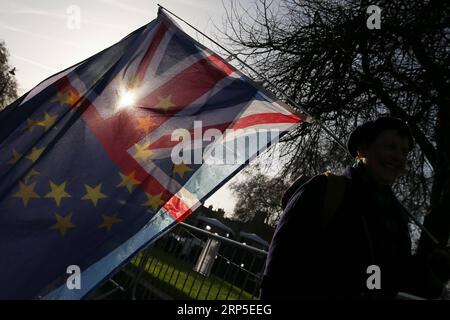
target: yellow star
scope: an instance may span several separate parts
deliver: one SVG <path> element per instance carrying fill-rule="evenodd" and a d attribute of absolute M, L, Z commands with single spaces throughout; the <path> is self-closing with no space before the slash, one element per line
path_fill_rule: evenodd
<path fill-rule="evenodd" d="M 124 175 L 119 172 L 120 178 L 121 176 L 121 182 L 116 186 L 119 187 L 126 187 L 131 194 L 134 185 L 137 185 L 141 183 L 141 182 L 136 179 L 134 175 L 135 175 L 135 172 L 133 170 L 129 176 L 125 175 Z"/>
<path fill-rule="evenodd" d="M 41 148 L 39 148 L 33 147 L 33 148 L 30 154 L 28 154 L 26 158 L 34 162 L 38 160 L 42 153 L 45 149 L 45 147 Z"/>
<path fill-rule="evenodd" d="M 159 103 L 158 101 L 157 107 L 158 107 L 166 111 L 169 109 L 169 108 L 177 106 L 171 101 L 171 95 L 170 95 L 166 97 L 158 97 Z"/>
<path fill-rule="evenodd" d="M 64 217 L 56 213 L 55 216 L 57 222 L 49 228 L 52 229 L 57 230 L 60 232 L 61 236 L 64 236 L 67 230 L 76 227 L 71 221 L 72 215 L 72 213 L 70 213 Z"/>
<path fill-rule="evenodd" d="M 61 105 L 63 105 L 65 104 L 68 97 L 68 93 L 67 92 L 63 92 L 59 91 L 58 90 L 56 98 L 52 101 L 59 101 L 57 102 Z"/>
<path fill-rule="evenodd" d="M 79 97 L 76 93 L 69 89 L 69 90 L 64 91 L 62 92 L 58 92 L 57 95 L 56 99 L 52 101 L 59 101 L 57 102 L 61 105 L 67 104 L 71 106 L 72 106 L 78 101 Z"/>
<path fill-rule="evenodd" d="M 50 182 L 51 192 L 49 192 L 46 196 L 45 194 L 45 198 L 53 198 L 58 206 L 60 205 L 61 199 L 66 197 L 70 197 L 72 196 L 65 191 L 66 182 L 63 183 L 59 185 L 54 184 L 51 180 Z"/>
<path fill-rule="evenodd" d="M 26 207 L 28 203 L 31 198 L 40 198 L 40 196 L 33 190 L 36 184 L 36 182 L 33 183 L 29 185 L 19 182 L 19 191 L 12 196 L 14 197 L 21 198 L 23 202 L 25 207 Z"/>
<path fill-rule="evenodd" d="M 194 170 L 185 164 L 183 163 L 180 164 L 175 164 L 174 167 L 173 172 L 178 174 L 182 179 L 184 175 L 187 172 L 191 172 Z"/>
<path fill-rule="evenodd" d="M 152 195 L 148 193 L 146 193 L 148 199 L 144 204 L 143 202 L 142 206 L 150 206 L 154 209 L 158 209 L 157 208 L 165 203 L 165 201 L 161 199 L 162 195 L 162 193 L 161 193 L 157 195 Z"/>
<path fill-rule="evenodd" d="M 127 90 L 132 90 L 139 86 L 141 81 L 140 81 L 135 77 L 129 79 L 127 84 L 126 87 Z"/>
<path fill-rule="evenodd" d="M 78 103 L 76 106 L 75 104 L 80 100 L 80 96 L 74 92 L 73 91 L 69 91 L 69 96 L 67 100 L 67 102 L 70 106 L 77 107 L 81 104 Z"/>
<path fill-rule="evenodd" d="M 53 126 L 57 118 L 57 115 L 51 116 L 47 113 L 45 113 L 44 118 L 44 120 L 37 122 L 36 125 L 40 126 L 45 127 L 45 130 L 47 130 Z"/>
<path fill-rule="evenodd" d="M 27 173 L 27 174 L 24 178 L 24 182 L 27 183 L 28 183 L 29 179 L 33 177 L 34 176 L 39 175 L 39 172 L 33 169 L 31 171 Z"/>
<path fill-rule="evenodd" d="M 18 161 L 22 156 L 22 154 L 18 153 L 14 148 L 13 150 L 13 158 L 9 161 L 7 162 L 10 164 L 14 164 L 18 162 Z"/>
<path fill-rule="evenodd" d="M 121 219 L 117 217 L 118 213 L 111 215 L 113 216 L 102 215 L 103 219 L 103 223 L 99 225 L 99 228 L 106 228 L 109 232 L 114 224 L 122 222 L 122 219 Z"/>
<path fill-rule="evenodd" d="M 33 127 L 37 126 L 39 122 L 39 121 L 31 119 L 27 119 L 27 129 L 31 131 L 32 131 Z"/>
<path fill-rule="evenodd" d="M 139 117 L 138 119 L 137 117 L 138 124 L 137 128 L 140 129 L 141 129 L 147 134 L 151 128 L 155 127 L 155 125 L 151 118 L 149 117 Z"/>
<path fill-rule="evenodd" d="M 85 184 L 85 186 L 87 193 L 82 198 L 82 200 L 90 200 L 93 202 L 94 206 L 96 206 L 99 199 L 106 198 L 107 196 L 101 192 L 101 184 L 100 184 L 95 187 L 90 187 L 90 186 Z"/>
<path fill-rule="evenodd" d="M 135 143 L 136 152 L 134 155 L 134 157 L 138 158 L 144 161 L 146 161 L 153 153 L 153 151 L 146 149 L 149 146 L 145 146 L 145 147 L 137 143 L 136 145 Z"/>

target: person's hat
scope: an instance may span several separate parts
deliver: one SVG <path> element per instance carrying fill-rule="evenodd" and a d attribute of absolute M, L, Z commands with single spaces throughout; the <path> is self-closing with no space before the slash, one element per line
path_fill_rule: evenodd
<path fill-rule="evenodd" d="M 373 121 L 368 121 L 354 129 L 352 133 L 351 133 L 347 142 L 347 147 L 350 153 L 353 157 L 357 157 L 357 151 L 361 146 L 370 144 L 378 137 L 380 133 L 386 130 L 397 130 L 400 134 L 405 136 L 408 138 L 409 146 L 409 151 L 411 151 L 414 143 L 414 141 L 409 129 L 406 123 L 401 120 L 397 118 L 389 117 L 381 117 Z"/>

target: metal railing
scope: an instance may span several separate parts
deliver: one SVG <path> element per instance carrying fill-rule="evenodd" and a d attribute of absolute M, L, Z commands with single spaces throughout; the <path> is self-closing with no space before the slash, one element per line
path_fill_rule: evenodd
<path fill-rule="evenodd" d="M 258 299 L 259 293 L 267 252 L 262 250 L 184 223 L 180 223 L 167 234 L 150 246 L 140 252 L 117 274 L 104 287 L 91 298 L 96 299 L 159 299 L 228 300 L 249 300 Z"/>
<path fill-rule="evenodd" d="M 127 265 L 89 298 L 98 300 L 105 299 L 162 299 L 166 300 L 179 299 L 208 300 L 249 300 L 258 299 L 267 252 L 265 251 L 181 222 L 167 234 L 150 246 L 138 253 Z M 422 298 L 401 292 L 396 299 L 401 300 L 421 300 Z"/>

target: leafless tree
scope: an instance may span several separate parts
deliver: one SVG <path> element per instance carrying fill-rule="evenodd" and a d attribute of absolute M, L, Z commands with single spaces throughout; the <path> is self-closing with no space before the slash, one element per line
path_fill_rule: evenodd
<path fill-rule="evenodd" d="M 17 98 L 17 84 L 15 78 L 15 68 L 12 68 L 8 62 L 9 54 L 7 49 L 5 43 L 0 41 L 0 110 Z"/>
<path fill-rule="evenodd" d="M 335 134 L 344 143 L 350 132 L 358 124 L 383 114 L 389 114 L 407 121 L 416 142 L 415 149 L 410 153 L 408 174 L 396 184 L 396 192 L 405 205 L 418 216 L 425 216 L 425 224 L 443 244 L 448 241 L 450 232 L 450 75 L 449 67 L 450 5 L 448 1 L 432 0 L 362 1 L 348 0 L 257 0 L 252 6 L 245 8 L 235 2 L 228 12 L 228 19 L 224 33 L 234 53 L 282 90 L 294 101 Z M 317 125 L 302 123 L 284 139 L 283 154 L 290 158 L 284 169 L 286 175 L 317 174 L 327 169 L 338 170 L 351 163 L 344 150 Z M 374 3 L 381 8 L 381 29 L 368 29 L 367 22 L 370 15 L 366 9 Z M 427 252 L 432 244 L 427 237 L 422 236 L 419 249 Z M 249 70 L 251 76 L 258 78 L 256 74 Z"/>

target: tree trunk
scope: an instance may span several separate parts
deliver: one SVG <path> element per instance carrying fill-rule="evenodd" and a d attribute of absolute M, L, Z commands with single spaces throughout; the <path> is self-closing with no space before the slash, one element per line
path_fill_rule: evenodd
<path fill-rule="evenodd" d="M 450 138 L 450 109 L 442 106 L 439 110 L 437 128 L 436 126 L 437 158 L 437 166 L 433 169 L 435 170 L 431 198 L 431 211 L 425 218 L 424 224 L 439 241 L 441 245 L 447 245 L 450 234 Z M 426 234 L 422 234 L 419 245 L 418 252 L 421 254 L 425 254 L 431 251 L 435 245 Z"/>

